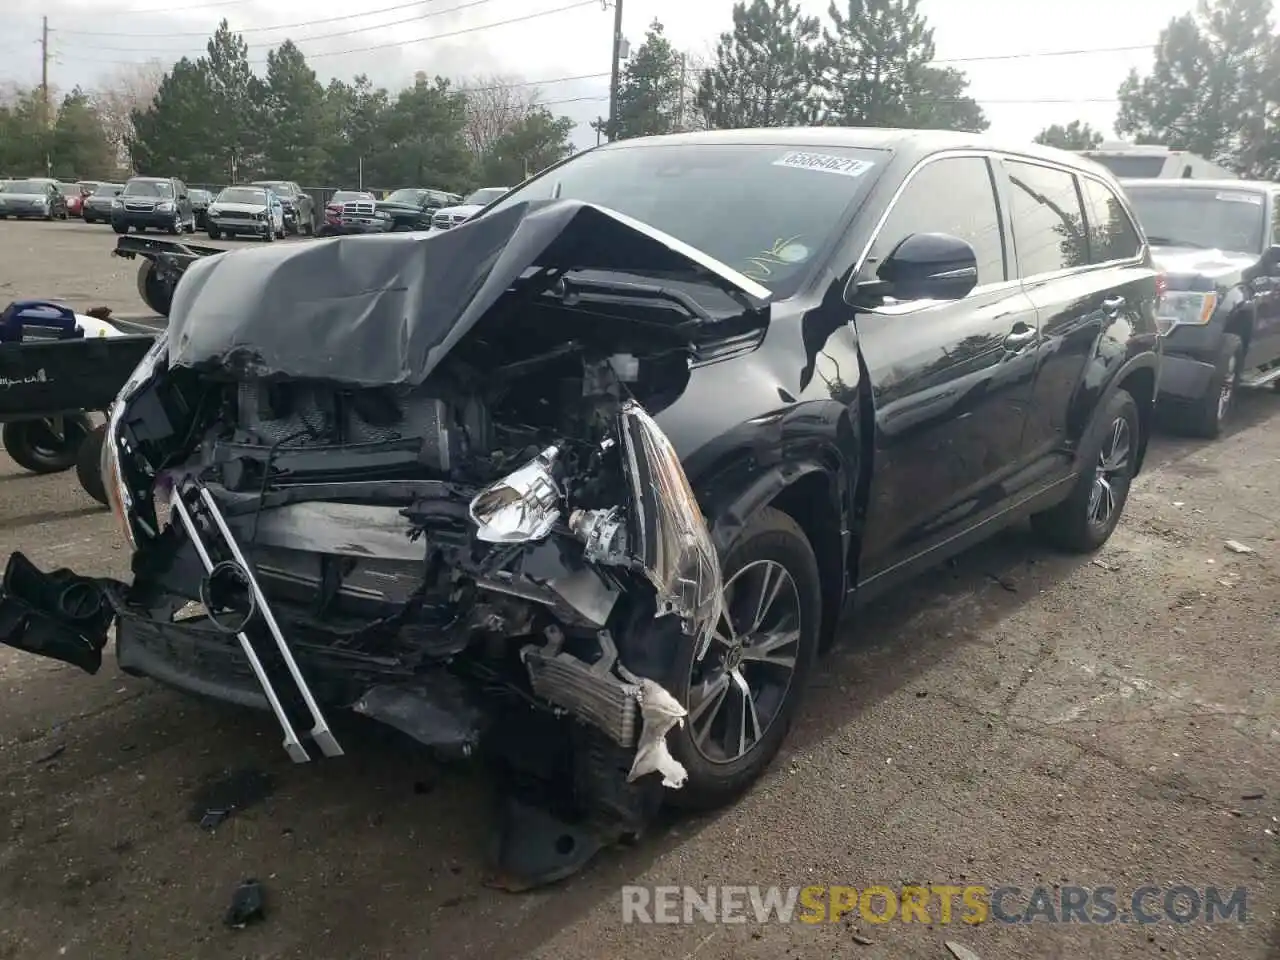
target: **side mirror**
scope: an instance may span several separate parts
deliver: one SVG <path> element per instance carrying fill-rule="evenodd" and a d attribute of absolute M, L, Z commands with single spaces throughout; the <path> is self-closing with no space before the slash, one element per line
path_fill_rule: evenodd
<path fill-rule="evenodd" d="M 904 301 L 919 300 L 960 300 L 976 287 L 978 278 L 976 254 L 971 244 L 955 236 L 939 233 L 916 233 L 904 238 L 881 264 L 877 271 L 877 280 L 868 285 L 876 288 L 872 292 Z"/>

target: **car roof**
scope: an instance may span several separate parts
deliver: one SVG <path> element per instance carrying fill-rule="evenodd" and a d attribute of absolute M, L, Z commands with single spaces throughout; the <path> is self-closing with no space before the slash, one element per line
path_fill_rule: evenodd
<path fill-rule="evenodd" d="M 1248 191 L 1275 191 L 1280 185 L 1269 181 L 1230 179 L 1160 178 L 1124 178 L 1121 182 L 1126 188 L 1132 186 L 1193 187 L 1225 190 Z"/>
<path fill-rule="evenodd" d="M 153 182 L 168 182 L 176 178 L 170 177 L 140 176 L 129 177 L 130 181 Z"/>
<path fill-rule="evenodd" d="M 626 139 L 594 148 L 601 150 L 629 149 L 681 144 L 713 145 L 718 144 L 771 145 L 782 147 L 837 147 L 887 150 L 905 154 L 923 156 L 944 150 L 961 149 L 980 149 L 1019 154 L 1092 169 L 1098 165 L 1079 154 L 1028 142 L 999 138 L 975 133 L 901 128 L 847 127 L 781 127 L 777 128 L 753 128 L 705 131 Z"/>

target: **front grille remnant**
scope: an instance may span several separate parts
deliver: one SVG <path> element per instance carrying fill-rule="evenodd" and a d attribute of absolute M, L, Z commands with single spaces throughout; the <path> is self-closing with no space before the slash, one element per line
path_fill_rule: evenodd
<path fill-rule="evenodd" d="M 218 570 L 230 567 L 248 588 L 252 601 L 247 619 L 235 635 L 285 735 L 283 747 L 294 762 L 308 762 L 310 757 L 298 736 L 283 704 L 245 628 L 255 615 L 261 618 L 275 641 L 280 656 L 313 722 L 310 736 L 326 757 L 342 756 L 344 752 L 332 733 L 318 704 L 298 665 L 248 561 L 236 541 L 214 498 L 203 485 L 193 481 L 174 488 L 170 502 L 171 508 L 185 529 L 207 573 L 205 583 L 211 583 Z M 215 535 L 222 543 L 221 553 L 230 553 L 230 559 L 216 561 L 204 539 Z M 216 611 L 209 610 L 211 618 Z"/>

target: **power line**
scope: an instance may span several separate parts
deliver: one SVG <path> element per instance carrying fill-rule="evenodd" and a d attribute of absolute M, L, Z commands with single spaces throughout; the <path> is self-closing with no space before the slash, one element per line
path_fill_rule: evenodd
<path fill-rule="evenodd" d="M 508 18 L 490 23 L 457 29 L 448 32 L 349 49 L 304 54 L 307 59 L 311 60 L 411 46 L 415 44 L 454 37 L 527 21 L 597 4 L 600 0 L 580 0 L 576 2 L 550 9 Z M 129 64 L 137 61 L 106 60 L 83 57 L 77 54 L 77 60 L 106 64 Z M 174 55 L 170 52 L 143 48 L 119 52 L 130 52 L 157 55 Z M 250 65 L 263 65 L 267 63 L 266 59 L 249 60 Z M 299 38 L 296 42 L 302 43 L 328 37 Z M 252 47 L 275 47 L 277 44 L 257 44 Z M 376 27 L 361 30 L 378 29 L 395 24 L 383 24 Z M 360 31 L 347 31 L 333 36 L 341 36 Z M 103 50 L 111 49 L 94 45 L 96 49 Z M 481 0 L 472 0 L 473 4 Z"/>
<path fill-rule="evenodd" d="M 294 29 L 379 15 L 422 6 L 435 0 L 414 0 L 410 2 L 357 13 L 271 26 L 248 27 L 234 31 L 239 34 L 249 34 Z M 58 33 L 66 35 L 97 37 L 120 37 L 139 40 L 162 39 L 173 39 L 191 37 L 208 38 L 209 30 L 152 34 L 132 32 L 105 32 L 59 29 Z M 490 2 L 494 0 L 471 0 L 456 7 L 422 14 L 409 20 L 395 21 L 379 26 L 392 26 L 418 19 L 441 15 Z M 360 29 L 378 29 L 374 27 Z M 98 47 L 97 49 L 114 49 Z M 352 29 L 353 33 L 360 30 Z"/>
<path fill-rule="evenodd" d="M 442 10 L 432 11 L 397 20 L 351 28 L 324 34 L 296 38 L 293 42 L 298 43 L 337 38 L 399 26 L 461 11 L 488 3 L 494 0 L 469 0 L 459 5 Z M 94 50 L 118 53 L 170 53 L 170 51 L 147 48 L 105 46 L 93 43 Z M 269 28 L 256 28 L 233 32 L 238 34 L 310 26 L 329 21 L 312 21 L 305 23 Z M 277 40 L 246 43 L 248 49 L 276 48 L 290 37 L 283 37 Z M 140 40 L 153 38 L 163 39 L 165 35 L 140 35 L 116 34 Z M 369 13 L 379 12 L 421 6 L 421 1 Z M 182 35 L 209 38 L 210 31 Z M 334 18 L 335 19 L 350 19 L 350 17 Z"/>

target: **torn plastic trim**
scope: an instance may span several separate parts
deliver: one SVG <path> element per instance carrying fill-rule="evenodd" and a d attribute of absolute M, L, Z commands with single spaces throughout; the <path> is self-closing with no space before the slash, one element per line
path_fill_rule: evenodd
<path fill-rule="evenodd" d="M 671 753 L 666 742 L 668 732 L 684 723 L 688 712 L 671 693 L 655 681 L 632 673 L 620 662 L 617 648 L 608 630 L 596 634 L 602 655 L 591 665 L 563 649 L 564 635 L 556 626 L 546 629 L 546 645 L 527 645 L 520 651 L 535 695 L 602 731 L 620 746 L 636 749 L 627 780 L 631 783 L 651 773 L 660 773 L 664 787 L 680 790 L 687 780 L 687 771 Z"/>

